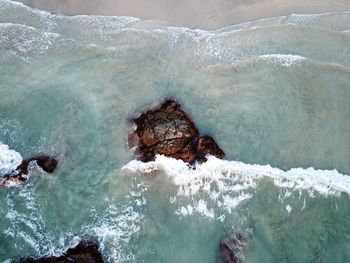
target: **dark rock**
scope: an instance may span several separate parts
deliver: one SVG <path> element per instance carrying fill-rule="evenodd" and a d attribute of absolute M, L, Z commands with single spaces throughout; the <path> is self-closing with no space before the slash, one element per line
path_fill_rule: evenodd
<path fill-rule="evenodd" d="M 54 157 L 47 155 L 37 155 L 24 160 L 22 162 L 16 169 L 18 171 L 22 173 L 23 174 L 28 174 L 28 167 L 31 162 L 36 161 L 37 165 L 42 168 L 45 172 L 49 173 L 53 173 L 56 168 L 58 163 L 56 159 Z"/>
<path fill-rule="evenodd" d="M 57 166 L 58 162 L 54 157 L 46 155 L 38 155 L 26 159 L 22 161 L 22 163 L 14 170 L 4 175 L 2 180 L 0 181 L 0 185 L 7 187 L 21 185 L 19 184 L 23 184 L 27 181 L 28 175 L 28 171 L 30 163 L 34 161 L 36 162 L 38 166 L 42 168 L 45 172 L 49 173 L 53 173 Z"/>
<path fill-rule="evenodd" d="M 244 234 L 238 232 L 226 237 L 220 242 L 219 249 L 219 258 L 218 262 L 223 263 L 237 263 L 241 262 L 238 257 L 237 255 L 242 252 L 243 248 L 247 246 L 248 241 L 248 237 Z"/>
<path fill-rule="evenodd" d="M 28 258 L 20 259 L 17 263 L 104 263 L 101 253 L 99 251 L 99 245 L 92 241 L 81 241 L 76 247 L 68 249 L 66 253 L 59 257 L 50 257 L 34 259 L 35 258 Z"/>
<path fill-rule="evenodd" d="M 225 155 L 211 137 L 207 136 L 201 138 L 197 144 L 200 152 L 196 153 L 196 148 L 195 141 L 199 135 L 197 128 L 189 116 L 182 110 L 180 105 L 173 100 L 168 99 L 155 109 L 148 110 L 136 118 L 131 121 L 136 124 L 136 130 L 130 134 L 128 139 L 129 147 L 134 149 L 136 154 L 140 160 L 146 162 L 154 160 L 156 154 L 160 154 L 182 160 L 189 163 L 193 163 L 197 160 L 204 160 L 206 154 L 211 154 L 221 158 Z"/>
<path fill-rule="evenodd" d="M 225 154 L 222 150 L 217 144 L 212 137 L 208 136 L 199 137 L 195 144 L 195 148 L 197 155 L 198 160 L 201 161 L 205 161 L 207 160 L 205 156 L 208 154 L 212 155 L 218 158 L 224 158 Z"/>

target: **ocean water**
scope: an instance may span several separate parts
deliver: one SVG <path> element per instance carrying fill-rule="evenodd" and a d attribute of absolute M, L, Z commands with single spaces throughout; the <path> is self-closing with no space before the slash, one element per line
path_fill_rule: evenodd
<path fill-rule="evenodd" d="M 79 16 L 70 17 L 37 10 L 15 2 L 0 0 L 0 173 L 15 167 L 24 158 L 39 152 L 55 154 L 60 162 L 54 175 L 46 175 L 38 170 L 32 171 L 28 183 L 20 187 L 0 189 L 0 262 L 7 262 L 24 255 L 40 256 L 60 254 L 83 238 L 97 238 L 106 262 L 193 262 L 216 263 L 218 244 L 223 237 L 238 230 L 249 235 L 249 244 L 240 256 L 243 262 L 350 262 L 350 256 L 350 82 L 350 13 L 331 13 L 315 15 L 293 15 L 256 21 L 209 31 L 167 26 L 161 23 L 129 17 Z M 127 147 L 128 119 L 146 107 L 158 104 L 165 97 L 175 97 L 191 116 L 202 133 L 212 135 L 226 153 L 226 161 L 209 156 L 209 161 L 193 169 L 182 162 L 161 156 L 147 165 L 136 161 Z"/>

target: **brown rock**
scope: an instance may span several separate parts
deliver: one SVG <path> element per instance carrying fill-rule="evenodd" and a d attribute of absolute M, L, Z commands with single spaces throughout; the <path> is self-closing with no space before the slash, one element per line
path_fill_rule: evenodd
<path fill-rule="evenodd" d="M 65 254 L 59 257 L 50 257 L 34 259 L 35 258 L 28 258 L 20 259 L 17 263 L 102 263 L 104 262 L 101 254 L 98 249 L 99 249 L 99 245 L 97 243 L 90 241 L 82 241 L 74 248 L 69 248 Z"/>
<path fill-rule="evenodd" d="M 175 156 L 186 161 L 195 159 L 195 153 L 192 144 L 193 138 L 198 137 L 198 131 L 194 124 L 187 114 L 183 111 L 178 103 L 172 100 L 166 100 L 160 107 L 154 110 L 150 110 L 144 113 L 139 117 L 133 120 L 137 127 L 136 131 L 129 136 L 129 142 L 132 142 L 130 146 L 135 146 L 135 142 L 138 142 L 136 153 L 142 161 L 153 161 L 156 154 L 162 154 L 168 156 Z"/>
<path fill-rule="evenodd" d="M 246 248 L 248 241 L 248 237 L 244 234 L 238 232 L 224 238 L 221 242 L 219 246 L 219 260 L 217 260 L 221 263 L 237 263 L 241 262 L 238 257 L 237 255 L 242 251 L 245 246 Z"/>
<path fill-rule="evenodd" d="M 169 156 L 176 159 L 180 159 L 183 160 L 183 161 L 188 163 L 192 163 L 196 161 L 196 155 L 193 149 L 193 147 L 192 142 L 189 142 L 189 144 L 183 148 L 181 152 L 176 153 L 172 155 Z"/>
<path fill-rule="evenodd" d="M 201 137 L 196 144 L 194 143 L 199 135 L 199 132 L 191 119 L 181 108 L 179 104 L 173 100 L 168 99 L 161 104 L 158 108 L 149 110 L 143 113 L 137 118 L 131 121 L 136 124 L 136 130 L 130 134 L 128 140 L 130 148 L 134 149 L 136 154 L 140 160 L 146 162 L 154 160 L 156 154 L 160 154 L 182 160 L 189 163 L 193 163 L 197 160 L 201 161 L 205 161 L 205 154 L 211 154 L 223 159 L 224 153 L 211 137 L 207 136 Z"/>
<path fill-rule="evenodd" d="M 195 148 L 197 155 L 198 160 L 201 161 L 206 161 L 206 155 L 209 154 L 221 159 L 224 158 L 225 154 L 222 150 L 217 144 L 212 137 L 208 136 L 203 136 L 199 138 L 198 139 L 195 144 Z"/>

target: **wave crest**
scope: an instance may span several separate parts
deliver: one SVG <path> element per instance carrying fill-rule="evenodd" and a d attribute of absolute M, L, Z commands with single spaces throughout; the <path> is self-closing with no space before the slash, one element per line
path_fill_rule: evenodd
<path fill-rule="evenodd" d="M 256 189 L 263 179 L 271 180 L 278 188 L 300 193 L 306 192 L 311 198 L 317 195 L 327 196 L 331 195 L 338 196 L 342 193 L 350 194 L 350 177 L 342 174 L 334 170 L 317 170 L 313 168 L 296 168 L 286 171 L 266 165 L 254 165 L 236 161 L 231 161 L 218 159 L 210 155 L 207 162 L 192 167 L 182 161 L 162 156 L 157 156 L 155 161 L 146 163 L 134 160 L 125 165 L 122 169 L 138 174 L 151 173 L 155 171 L 164 173 L 171 179 L 172 183 L 178 187 L 176 195 L 170 198 L 170 202 L 174 203 L 178 197 L 186 197 L 193 200 L 190 204 L 180 206 L 175 213 L 184 216 L 191 215 L 197 213 L 209 218 L 223 220 L 222 214 L 232 213 L 237 206 L 253 197 Z M 217 215 L 214 211 L 216 206 L 221 210 Z M 215 204 L 212 208 L 206 199 Z M 203 193 L 206 197 L 203 200 Z"/>

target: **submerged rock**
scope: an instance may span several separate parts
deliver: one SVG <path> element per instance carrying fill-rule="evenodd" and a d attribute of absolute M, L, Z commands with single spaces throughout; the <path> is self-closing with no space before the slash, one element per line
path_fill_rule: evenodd
<path fill-rule="evenodd" d="M 53 173 L 57 166 L 58 162 L 54 157 L 47 155 L 37 155 L 32 157 L 31 157 L 24 160 L 22 162 L 16 169 L 4 175 L 2 180 L 0 181 L 0 185 L 3 186 L 8 187 L 17 186 L 23 184 L 27 181 L 28 177 L 29 167 L 31 163 L 35 161 L 38 166 L 42 168 L 45 172 L 49 173 Z"/>
<path fill-rule="evenodd" d="M 245 234 L 238 232 L 226 237 L 220 242 L 219 249 L 219 255 L 218 262 L 223 263 L 237 263 L 241 262 L 239 259 L 238 254 L 242 252 L 243 248 L 247 246 L 248 242 L 248 238 Z"/>
<path fill-rule="evenodd" d="M 59 257 L 45 257 L 36 259 L 34 258 L 28 258 L 20 259 L 17 263 L 104 263 L 101 253 L 99 251 L 99 246 L 96 242 L 90 241 L 81 241 L 76 247 L 68 249 L 66 253 Z"/>
<path fill-rule="evenodd" d="M 129 135 L 129 148 L 135 148 L 135 152 L 138 156 L 140 160 L 146 162 L 154 160 L 156 154 L 158 154 L 182 160 L 189 163 L 192 163 L 197 160 L 203 160 L 206 154 L 211 154 L 221 158 L 225 157 L 223 152 L 211 137 L 207 136 L 202 137 L 196 142 L 199 135 L 198 130 L 189 116 L 182 110 L 180 105 L 173 100 L 168 99 L 155 109 L 148 110 L 136 118 L 131 121 L 136 125 L 136 130 Z M 198 147 L 199 152 L 196 151 Z"/>

